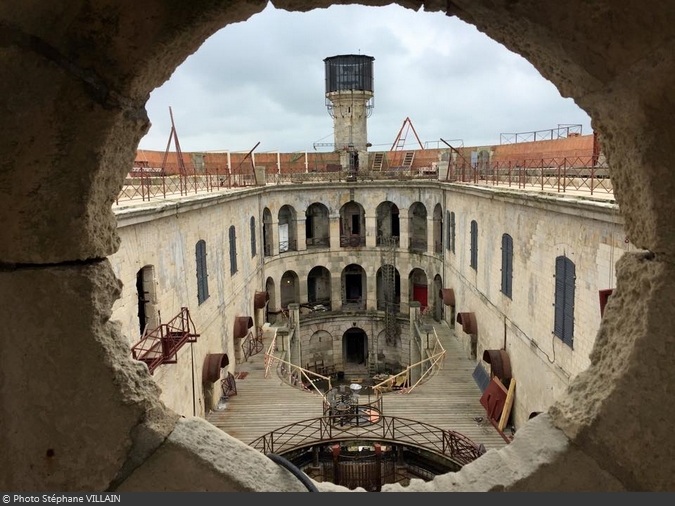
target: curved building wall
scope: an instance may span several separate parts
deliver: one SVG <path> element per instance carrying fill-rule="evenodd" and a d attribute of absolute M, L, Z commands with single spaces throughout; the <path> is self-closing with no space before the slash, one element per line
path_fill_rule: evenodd
<path fill-rule="evenodd" d="M 307 353 L 326 353 L 337 366 L 342 356 L 337 341 L 355 321 L 371 337 L 381 332 L 383 312 L 378 311 L 377 273 L 386 258 L 378 245 L 378 205 L 391 201 L 398 209 L 398 247 L 394 249 L 394 264 L 400 278 L 400 318 L 407 319 L 410 301 L 426 297 L 429 316 L 447 321 L 466 350 L 489 373 L 489 365 L 482 361 L 483 351 L 506 348 L 518 386 L 512 416 L 518 427 L 533 411 L 544 411 L 567 386 L 570 380 L 589 365 L 589 355 L 600 321 L 598 290 L 614 287 L 614 261 L 631 246 L 624 242 L 623 226 L 614 205 L 434 182 L 386 182 L 311 184 L 270 186 L 211 196 L 187 197 L 182 202 L 161 202 L 117 208 L 121 248 L 111 259 L 116 274 L 124 283 L 122 296 L 114 306 L 113 320 L 119 321 L 131 345 L 139 338 L 137 272 L 145 265 L 155 267 L 157 307 L 164 322 L 185 306 L 189 308 L 200 336 L 195 344 L 182 348 L 176 364 L 160 365 L 153 376 L 162 389 L 162 399 L 179 413 L 204 415 L 213 392 L 200 381 L 205 354 L 225 352 L 230 356 L 229 371 L 235 373 L 238 341 L 231 336 L 235 317 L 250 314 L 258 327 L 275 320 L 284 302 L 309 303 L 308 275 L 316 267 L 325 268 L 322 283 L 330 282 L 330 315 L 301 315 L 301 346 Z M 574 343 L 571 347 L 554 334 L 555 261 L 562 254 L 575 261 Z M 317 202 L 328 210 L 325 226 L 330 242 L 316 244 L 306 238 L 306 210 Z M 201 239 L 206 241 L 209 299 L 198 304 L 194 245 Z M 513 237 L 511 297 L 501 292 L 502 258 L 501 239 L 504 233 Z M 376 339 L 369 339 L 370 359 L 406 365 L 406 342 L 398 349 L 380 349 Z M 345 291 L 345 267 L 362 268 L 363 289 L 356 307 Z M 474 335 L 466 334 L 454 317 L 461 312 L 473 312 L 478 325 Z M 254 295 L 268 286 L 273 287 L 266 310 L 254 311 Z M 330 348 L 313 348 L 310 337 L 318 330 L 326 331 L 333 341 Z M 443 305 L 438 292 L 439 287 L 454 289 L 455 307 Z M 230 227 L 236 229 L 236 274 L 231 274 Z M 268 254 L 263 254 L 263 214 L 271 217 L 265 226 L 270 228 Z M 471 267 L 472 253 L 471 222 L 476 222 L 476 268 Z M 256 255 L 252 256 L 250 218 L 255 217 Z M 451 211 L 455 217 L 453 253 L 448 218 Z M 297 283 L 289 293 L 284 291 L 282 279 Z M 344 209 L 358 210 L 363 216 L 348 215 Z M 359 228 L 356 235 L 347 225 L 352 223 Z M 280 249 L 282 239 L 293 246 Z M 349 309 L 349 321 L 339 314 Z"/>

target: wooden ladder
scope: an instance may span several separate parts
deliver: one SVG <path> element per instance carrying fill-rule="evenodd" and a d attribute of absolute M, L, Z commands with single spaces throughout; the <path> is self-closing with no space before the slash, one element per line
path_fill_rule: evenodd
<path fill-rule="evenodd" d="M 384 153 L 382 152 L 375 152 L 374 155 L 372 166 L 372 170 L 375 171 L 381 171 L 383 166 L 384 160 Z"/>
<path fill-rule="evenodd" d="M 415 154 L 415 152 L 413 151 L 407 151 L 404 156 L 403 161 L 401 165 L 404 169 L 411 169 Z"/>

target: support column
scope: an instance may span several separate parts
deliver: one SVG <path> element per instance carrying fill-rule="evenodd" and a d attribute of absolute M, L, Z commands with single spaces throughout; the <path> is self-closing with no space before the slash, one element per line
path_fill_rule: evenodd
<path fill-rule="evenodd" d="M 342 274 L 340 270 L 339 272 L 335 273 L 331 273 L 331 307 L 332 311 L 341 311 L 343 303 L 342 294 Z"/>
<path fill-rule="evenodd" d="M 377 216 L 373 211 L 370 215 L 366 215 L 365 219 L 366 225 L 366 247 L 371 248 L 376 248 L 377 230 Z"/>
<path fill-rule="evenodd" d="M 306 251 L 307 247 L 306 234 L 306 217 L 303 216 L 302 218 L 297 218 L 295 221 L 295 226 L 297 243 L 297 251 Z"/>
<path fill-rule="evenodd" d="M 338 251 L 341 249 L 340 242 L 340 215 L 338 214 L 329 217 L 330 243 L 330 251 Z"/>
<path fill-rule="evenodd" d="M 408 209 L 404 209 L 400 208 L 399 211 L 399 218 L 400 240 L 399 246 L 403 251 L 408 251 L 410 246 L 409 215 Z"/>
<path fill-rule="evenodd" d="M 399 271 L 400 279 L 400 312 L 404 314 L 408 312 L 409 310 L 411 298 L 410 291 L 410 287 L 409 272 Z"/>

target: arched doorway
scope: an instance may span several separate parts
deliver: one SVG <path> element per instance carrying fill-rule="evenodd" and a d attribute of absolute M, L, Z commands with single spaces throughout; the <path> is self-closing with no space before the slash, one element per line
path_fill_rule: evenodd
<path fill-rule="evenodd" d="M 278 214 L 279 246 L 279 252 L 282 253 L 288 251 L 297 251 L 297 240 L 296 217 L 296 213 L 293 207 L 289 205 L 283 205 Z"/>
<path fill-rule="evenodd" d="M 313 203 L 306 210 L 306 248 L 330 247 L 330 224 L 328 207 L 321 203 Z"/>
<path fill-rule="evenodd" d="M 376 274 L 377 304 L 377 309 L 381 311 L 391 310 L 397 314 L 400 310 L 400 275 L 398 269 L 388 263 L 379 268 Z"/>
<path fill-rule="evenodd" d="M 320 266 L 315 266 L 309 273 L 307 279 L 307 300 L 310 305 L 320 305 L 329 310 L 331 309 L 331 275 L 327 268 Z"/>
<path fill-rule="evenodd" d="M 428 303 L 428 284 L 426 272 L 419 268 L 415 268 L 410 272 L 409 279 L 409 301 L 416 301 L 420 303 L 422 310 L 426 310 Z"/>
<path fill-rule="evenodd" d="M 154 273 L 154 267 L 151 265 L 146 265 L 137 272 L 136 284 L 138 299 L 138 314 L 140 335 L 142 336 L 147 327 L 148 330 L 155 328 L 159 325 L 159 320 L 157 312 L 156 295 Z"/>
<path fill-rule="evenodd" d="M 409 251 L 416 253 L 423 253 L 427 251 L 427 211 L 425 206 L 420 202 L 414 202 L 409 209 Z"/>
<path fill-rule="evenodd" d="M 362 329 L 358 327 L 353 327 L 344 332 L 342 340 L 343 362 L 346 373 L 357 370 L 360 368 L 365 369 L 367 365 L 368 353 L 368 338 L 366 332 Z"/>
<path fill-rule="evenodd" d="M 283 275 L 281 279 L 280 295 L 281 299 L 281 309 L 287 310 L 290 303 L 299 303 L 299 281 L 297 273 L 293 271 L 286 271 Z"/>
<path fill-rule="evenodd" d="M 365 246 L 366 233 L 365 218 L 365 211 L 362 205 L 354 201 L 349 201 L 340 210 L 340 247 L 358 247 Z"/>
<path fill-rule="evenodd" d="M 354 264 L 350 264 L 343 269 L 342 276 L 342 301 L 343 309 L 356 309 L 361 310 L 366 309 L 366 272 L 360 265 Z"/>
<path fill-rule="evenodd" d="M 399 211 L 398 207 L 393 202 L 385 201 L 378 205 L 376 210 L 377 230 L 376 245 L 379 246 L 388 244 L 388 240 L 393 240 L 397 246 L 399 242 L 400 230 Z"/>
<path fill-rule="evenodd" d="M 270 317 L 270 313 L 276 313 L 278 309 L 276 298 L 275 283 L 273 277 L 268 277 L 266 281 L 266 291 L 269 295 L 269 299 L 267 304 L 265 308 L 265 320 L 270 323 L 274 323 L 275 319 Z"/>

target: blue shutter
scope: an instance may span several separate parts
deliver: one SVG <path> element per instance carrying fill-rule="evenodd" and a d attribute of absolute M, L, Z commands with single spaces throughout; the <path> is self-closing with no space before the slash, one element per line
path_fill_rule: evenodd
<path fill-rule="evenodd" d="M 477 222 L 472 220 L 471 225 L 471 267 L 475 270 L 477 270 L 477 263 L 478 258 L 477 245 Z"/>
<path fill-rule="evenodd" d="M 255 217 L 252 216 L 250 219 L 250 223 L 251 245 L 251 257 L 255 257 L 257 253 L 256 250 L 256 234 L 255 221 Z"/>
<path fill-rule="evenodd" d="M 563 323 L 564 319 L 564 299 L 565 285 L 564 281 L 565 277 L 565 256 L 556 257 L 555 276 L 555 296 L 554 309 L 555 315 L 554 334 L 563 340 L 563 331 L 564 327 Z"/>
<path fill-rule="evenodd" d="M 574 319 L 575 293 L 575 265 L 570 259 L 564 256 L 556 257 L 555 294 L 555 319 L 554 334 L 560 338 L 563 342 L 571 347 L 573 346 Z"/>
<path fill-rule="evenodd" d="M 231 275 L 234 275 L 237 271 L 236 248 L 236 234 L 235 227 L 231 226 L 229 229 L 230 257 L 231 271 Z"/>
<path fill-rule="evenodd" d="M 513 246 L 512 237 L 507 234 L 503 234 L 502 239 L 502 260 L 501 283 L 501 291 L 510 298 L 512 297 L 512 273 L 513 251 Z"/>
<path fill-rule="evenodd" d="M 507 295 L 512 299 L 512 289 L 513 267 L 513 239 L 509 234 L 508 238 L 507 263 L 508 270 L 507 275 Z"/>
<path fill-rule="evenodd" d="M 446 249 L 451 251 L 451 215 L 449 211 L 446 211 Z"/>
<path fill-rule="evenodd" d="M 453 211 L 451 214 L 451 227 L 452 231 L 451 244 L 451 249 L 452 253 L 455 253 L 455 243 L 456 231 L 455 214 Z"/>
<path fill-rule="evenodd" d="M 565 343 L 572 347 L 573 341 L 574 319 L 575 293 L 575 264 L 565 257 L 564 299 L 563 333 L 562 338 Z"/>
<path fill-rule="evenodd" d="M 198 297 L 198 303 L 201 304 L 208 298 L 208 279 L 206 259 L 206 246 L 204 240 L 200 240 L 196 245 L 196 266 Z"/>

